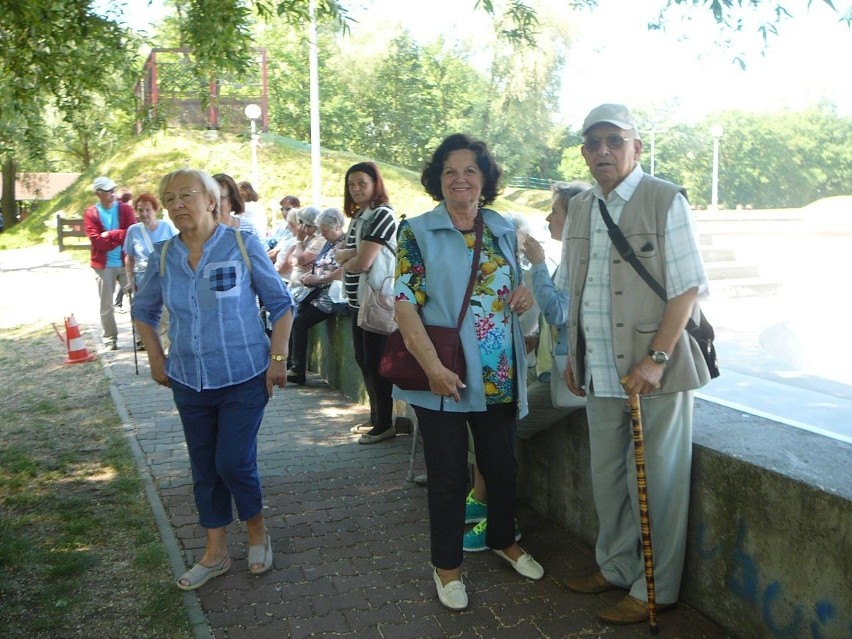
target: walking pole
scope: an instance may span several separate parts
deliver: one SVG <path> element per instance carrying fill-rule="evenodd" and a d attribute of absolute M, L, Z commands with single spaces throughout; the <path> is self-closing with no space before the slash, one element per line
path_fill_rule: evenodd
<path fill-rule="evenodd" d="M 656 622 L 656 599 L 654 575 L 653 553 L 648 502 L 643 430 L 639 395 L 631 392 L 629 399 L 637 476 L 638 497 L 642 543 L 648 601 L 649 627 L 650 634 L 655 635 L 659 634 L 659 629 Z"/>
<path fill-rule="evenodd" d="M 139 375 L 138 361 L 137 348 L 137 340 L 135 328 L 135 324 L 131 316 L 130 321 L 132 330 L 133 350 L 134 356 L 135 374 Z M 133 302 L 132 297 L 132 291 L 128 289 L 127 293 L 128 297 L 128 302 L 131 308 L 131 314 L 132 312 L 132 306 Z"/>

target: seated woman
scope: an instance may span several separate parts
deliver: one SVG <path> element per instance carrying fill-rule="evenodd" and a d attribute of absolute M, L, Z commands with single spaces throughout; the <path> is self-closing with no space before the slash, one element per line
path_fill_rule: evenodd
<path fill-rule="evenodd" d="M 316 219 L 320 212 L 316 207 L 305 207 L 299 211 L 298 217 L 299 223 L 296 233 L 297 240 L 288 258 L 290 269 L 289 285 L 291 294 L 296 303 L 300 303 L 310 291 L 303 283 L 302 277 L 311 272 L 314 261 L 326 242 L 324 238 L 317 232 Z"/>
<path fill-rule="evenodd" d="M 277 245 L 293 236 L 293 228 L 289 225 L 288 215 L 290 211 L 301 206 L 298 198 L 291 195 L 286 195 L 280 202 L 281 219 L 276 225 L 271 235 L 266 243 L 267 248 L 267 252 L 274 263 L 280 249 Z"/>
<path fill-rule="evenodd" d="M 329 293 L 329 289 L 334 281 L 343 279 L 343 270 L 336 260 L 336 245 L 345 235 L 344 224 L 345 218 L 338 208 L 328 208 L 317 216 L 316 223 L 320 234 L 325 240 L 325 244 L 314 261 L 312 271 L 302 276 L 301 281 L 310 292 L 298 305 L 298 310 L 291 334 L 291 365 L 286 381 L 297 384 L 304 384 L 307 364 L 308 336 L 310 328 L 324 321 L 334 314 L 334 303 Z"/>
<path fill-rule="evenodd" d="M 293 208 L 288 211 L 286 218 L 287 233 L 279 242 L 275 249 L 269 253 L 275 252 L 275 256 L 273 262 L 276 270 L 286 282 L 289 282 L 290 274 L 292 269 L 289 259 L 299 239 L 297 235 L 300 223 L 298 218 L 301 208 Z"/>

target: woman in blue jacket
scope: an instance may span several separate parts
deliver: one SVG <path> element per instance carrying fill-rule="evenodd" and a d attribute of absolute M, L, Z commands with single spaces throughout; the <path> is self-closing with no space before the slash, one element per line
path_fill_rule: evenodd
<path fill-rule="evenodd" d="M 467 607 L 468 599 L 461 574 L 467 479 L 468 424 L 472 432 L 481 470 L 490 487 L 488 546 L 523 576 L 538 580 L 544 575 L 541 566 L 515 543 L 514 532 L 517 484 L 517 464 L 514 451 L 516 420 L 526 413 L 525 350 L 517 315 L 532 306 L 532 293 L 521 284 L 514 225 L 496 212 L 482 208 L 496 199 L 501 172 L 485 143 L 457 133 L 443 140 L 422 172 L 421 181 L 427 192 L 440 204 L 432 211 L 401 223 L 399 231 L 395 315 L 406 346 L 427 374 L 430 391 L 402 391 L 396 387 L 393 395 L 413 405 L 423 439 L 427 473 L 433 576 L 441 604 L 456 611 Z M 472 267 L 476 278 L 460 333 L 467 368 L 464 380 L 441 363 L 423 325 L 455 326 L 462 307 Z M 476 235 L 482 236 L 479 264 L 472 264 Z"/>

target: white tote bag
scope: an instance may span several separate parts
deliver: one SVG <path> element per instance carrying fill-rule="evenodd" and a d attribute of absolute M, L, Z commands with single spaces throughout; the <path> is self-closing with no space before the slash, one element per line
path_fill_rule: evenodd
<path fill-rule="evenodd" d="M 584 397 L 580 397 L 571 392 L 564 380 L 564 373 L 567 363 L 568 356 L 552 354 L 552 367 L 550 373 L 550 381 L 551 401 L 554 408 L 576 408 L 585 407 L 586 401 Z"/>

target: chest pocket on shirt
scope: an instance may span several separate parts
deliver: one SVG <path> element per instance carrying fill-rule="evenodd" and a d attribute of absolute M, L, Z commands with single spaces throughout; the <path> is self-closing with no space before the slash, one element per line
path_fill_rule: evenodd
<path fill-rule="evenodd" d="M 239 296 L 240 292 L 239 284 L 243 276 L 243 270 L 241 264 L 234 262 L 220 262 L 207 265 L 206 274 L 209 290 L 218 298 L 234 296 Z"/>

